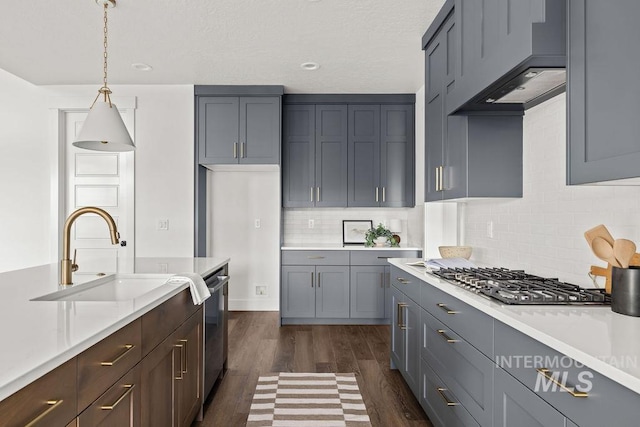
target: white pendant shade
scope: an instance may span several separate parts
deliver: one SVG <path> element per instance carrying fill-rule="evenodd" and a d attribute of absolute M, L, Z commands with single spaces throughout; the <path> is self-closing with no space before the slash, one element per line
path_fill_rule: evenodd
<path fill-rule="evenodd" d="M 110 105 L 106 102 L 97 101 L 90 110 L 79 134 L 73 144 L 74 146 L 85 149 L 97 151 L 118 152 L 135 151 L 135 146 L 127 129 L 114 103 Z"/>

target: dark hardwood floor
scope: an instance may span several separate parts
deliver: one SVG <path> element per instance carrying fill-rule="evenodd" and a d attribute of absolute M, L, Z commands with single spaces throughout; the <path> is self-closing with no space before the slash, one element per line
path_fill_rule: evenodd
<path fill-rule="evenodd" d="M 225 376 L 218 386 L 214 396 L 205 406 L 204 421 L 194 423 L 192 427 L 228 427 L 245 426 L 258 376 L 273 372 L 318 372 L 355 373 L 373 427 L 432 426 L 398 371 L 389 369 L 390 328 L 386 325 L 372 326 L 279 326 L 279 312 L 230 312 L 228 370 Z"/>

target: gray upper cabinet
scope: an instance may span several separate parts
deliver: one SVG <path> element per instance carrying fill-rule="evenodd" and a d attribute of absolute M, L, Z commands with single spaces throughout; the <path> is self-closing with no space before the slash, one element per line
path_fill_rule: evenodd
<path fill-rule="evenodd" d="M 280 158 L 280 97 L 206 97 L 198 98 L 198 155 L 200 164 L 279 164 Z"/>
<path fill-rule="evenodd" d="M 415 205 L 415 189 L 414 184 L 415 176 L 414 109 L 413 105 L 349 105 L 349 192 L 348 207 L 403 207 Z"/>
<path fill-rule="evenodd" d="M 282 167 L 283 179 L 283 191 L 282 198 L 284 207 L 314 207 L 315 177 L 315 124 L 316 114 L 314 105 L 285 105 L 283 109 L 283 163 Z"/>
<path fill-rule="evenodd" d="M 425 48 L 425 78 L 426 84 L 425 99 L 425 198 L 426 202 L 483 197 L 522 197 L 522 113 L 511 114 L 455 115 L 448 114 L 452 94 L 456 91 L 459 79 L 456 75 L 457 36 L 455 20 L 457 16 L 452 12 L 435 33 Z"/>
<path fill-rule="evenodd" d="M 640 122 L 637 117 L 640 106 L 640 98 L 634 87 L 637 71 L 640 67 L 640 59 L 636 53 L 640 42 L 640 28 L 637 24 L 637 19 L 640 14 L 640 3 L 636 0 L 618 0 L 613 8 L 610 3 L 594 0 L 569 0 L 569 71 L 567 88 L 568 94 L 568 136 L 567 183 L 571 185 L 640 177 L 640 145 L 637 138 L 640 133 Z"/>
<path fill-rule="evenodd" d="M 345 105 L 284 105 L 283 170 L 283 207 L 346 207 L 347 193 L 347 110 Z"/>

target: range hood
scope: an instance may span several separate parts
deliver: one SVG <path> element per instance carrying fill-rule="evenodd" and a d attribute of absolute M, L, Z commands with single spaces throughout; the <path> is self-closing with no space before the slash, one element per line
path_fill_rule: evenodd
<path fill-rule="evenodd" d="M 478 101 L 496 105 L 503 104 L 523 104 L 524 108 L 528 108 L 565 91 L 566 81 L 566 68 L 528 68 L 513 78 L 502 84 L 497 88 L 490 91 Z"/>

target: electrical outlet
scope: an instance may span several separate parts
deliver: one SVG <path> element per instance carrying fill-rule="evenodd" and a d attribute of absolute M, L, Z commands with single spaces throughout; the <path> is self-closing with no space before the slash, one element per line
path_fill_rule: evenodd
<path fill-rule="evenodd" d="M 256 286 L 256 295 L 263 296 L 267 295 L 267 287 L 265 286 Z"/>
<path fill-rule="evenodd" d="M 169 229 L 169 220 L 167 219 L 162 219 L 158 220 L 158 230 L 160 230 L 165 231 Z"/>
<path fill-rule="evenodd" d="M 308 227 L 309 229 L 313 229 L 315 225 L 315 223 L 314 219 L 309 219 L 308 222 Z"/>
<path fill-rule="evenodd" d="M 258 229 L 261 227 L 261 223 L 260 219 L 255 219 L 254 224 L 255 228 Z"/>
<path fill-rule="evenodd" d="M 486 236 L 489 238 L 493 238 L 494 237 L 493 228 L 493 221 L 488 221 L 487 224 L 486 232 Z"/>
<path fill-rule="evenodd" d="M 168 263 L 158 263 L 158 269 L 160 274 L 167 274 L 168 272 Z"/>

